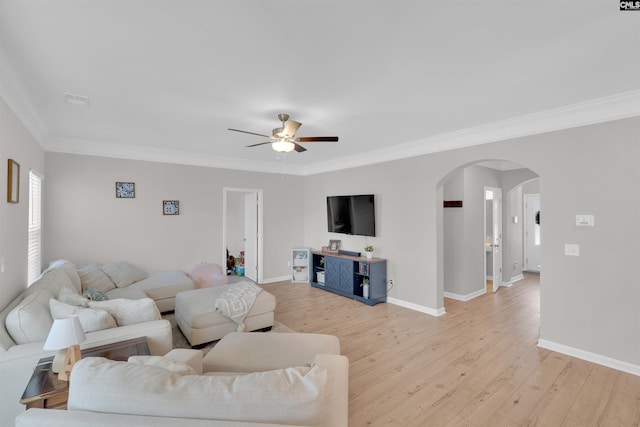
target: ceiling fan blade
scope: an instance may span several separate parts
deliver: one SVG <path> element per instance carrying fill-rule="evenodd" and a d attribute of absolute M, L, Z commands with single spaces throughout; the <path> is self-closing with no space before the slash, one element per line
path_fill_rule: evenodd
<path fill-rule="evenodd" d="M 323 141 L 332 142 L 338 142 L 339 138 L 337 137 L 297 137 L 299 138 L 295 138 L 296 142 L 319 142 Z"/>
<path fill-rule="evenodd" d="M 296 132 L 300 127 L 302 123 L 292 120 L 288 120 L 285 125 L 284 128 L 284 133 L 291 138 L 293 138 Z"/>
<path fill-rule="evenodd" d="M 241 130 L 236 129 L 228 128 L 228 130 L 238 132 L 250 134 L 258 136 L 260 136 L 264 137 L 269 138 L 270 136 L 262 134 L 252 132 Z"/>
<path fill-rule="evenodd" d="M 294 146 L 295 151 L 299 152 L 303 152 L 307 150 L 307 149 L 298 144 L 294 142 Z"/>
<path fill-rule="evenodd" d="M 254 147 L 267 144 L 271 144 L 272 142 L 270 141 L 266 141 L 268 142 L 265 142 L 249 145 L 245 147 Z"/>

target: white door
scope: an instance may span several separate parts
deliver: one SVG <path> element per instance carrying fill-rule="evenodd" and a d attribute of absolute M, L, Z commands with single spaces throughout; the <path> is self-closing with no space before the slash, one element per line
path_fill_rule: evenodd
<path fill-rule="evenodd" d="M 488 188 L 493 192 L 492 205 L 493 216 L 492 233 L 493 270 L 493 290 L 494 294 L 498 290 L 502 283 L 502 188 Z"/>
<path fill-rule="evenodd" d="M 524 199 L 525 225 L 524 229 L 525 233 L 524 240 L 525 256 L 524 269 L 527 271 L 541 272 L 541 268 L 540 255 L 541 251 L 540 228 L 540 194 L 525 194 Z"/>
<path fill-rule="evenodd" d="M 245 277 L 255 282 L 258 281 L 258 199 L 258 193 L 249 193 L 245 195 L 245 207 L 244 211 L 245 217 L 245 235 L 244 239 L 245 271 Z"/>

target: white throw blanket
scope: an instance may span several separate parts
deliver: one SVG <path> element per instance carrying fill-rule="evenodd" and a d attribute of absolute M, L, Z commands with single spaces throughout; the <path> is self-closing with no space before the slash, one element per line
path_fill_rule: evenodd
<path fill-rule="evenodd" d="M 237 332 L 241 332 L 245 330 L 244 320 L 247 314 L 251 309 L 258 295 L 263 290 L 259 286 L 248 282 L 241 282 L 232 286 L 219 297 L 217 299 L 215 303 L 215 309 L 218 314 L 227 317 L 238 324 Z"/>

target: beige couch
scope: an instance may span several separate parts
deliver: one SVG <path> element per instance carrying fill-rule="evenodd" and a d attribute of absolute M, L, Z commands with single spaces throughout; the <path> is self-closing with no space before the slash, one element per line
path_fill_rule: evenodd
<path fill-rule="evenodd" d="M 190 372 L 162 364 L 153 366 L 111 361 L 100 358 L 84 359 L 75 365 L 71 378 L 67 412 L 31 408 L 16 419 L 16 427 L 39 426 L 143 426 L 152 425 L 157 427 L 178 425 L 182 427 L 209 426 L 277 426 L 282 425 L 343 427 L 348 425 L 348 358 L 335 354 L 314 354 L 319 347 L 339 352 L 339 343 L 335 337 L 310 334 L 272 334 L 234 333 L 222 340 L 214 349 L 221 345 L 223 351 L 215 355 L 207 355 L 212 365 L 220 364 L 235 370 L 231 372 L 208 372 L 202 375 L 200 365 Z M 228 358 L 226 354 L 266 344 L 273 351 L 267 352 L 263 349 L 265 357 L 250 353 L 241 354 L 245 359 Z M 294 348 L 280 345 L 296 343 Z M 202 365 L 201 353 L 196 362 Z M 282 366 L 292 361 L 293 366 Z M 181 350 L 187 353 L 194 350 Z"/>
<path fill-rule="evenodd" d="M 18 403 L 35 365 L 40 358 L 51 356 L 56 352 L 42 350 L 53 320 L 50 313 L 49 300 L 57 298 L 64 287 L 70 295 L 80 296 L 82 290 L 80 278 L 74 265 L 67 261 L 59 261 L 54 263 L 27 289 L 0 312 L 0 375 L 2 382 L 0 389 L 0 425 L 11 425 L 16 415 L 24 410 L 24 406 Z M 170 323 L 165 320 L 151 320 L 86 333 L 87 341 L 82 344 L 81 348 L 89 348 L 133 338 L 147 337 L 151 352 L 157 355 L 163 355 L 172 349 L 172 332 Z"/>

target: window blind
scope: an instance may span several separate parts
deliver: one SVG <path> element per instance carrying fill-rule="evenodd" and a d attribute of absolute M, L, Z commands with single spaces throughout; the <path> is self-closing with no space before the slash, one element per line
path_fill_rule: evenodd
<path fill-rule="evenodd" d="M 30 286 L 39 276 L 41 271 L 42 234 L 41 232 L 42 226 L 42 220 L 41 216 L 42 208 L 42 178 L 31 170 L 29 173 L 29 212 L 28 235 L 28 274 L 27 281 Z"/>

